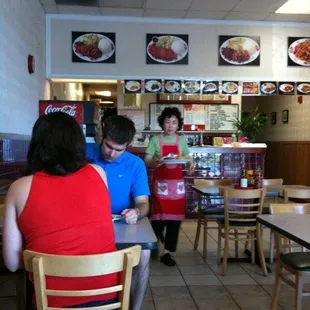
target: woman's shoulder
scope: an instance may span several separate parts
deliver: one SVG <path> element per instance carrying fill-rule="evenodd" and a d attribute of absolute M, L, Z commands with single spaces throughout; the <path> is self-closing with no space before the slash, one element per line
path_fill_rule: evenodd
<path fill-rule="evenodd" d="M 98 165 L 94 164 L 88 164 L 88 166 L 92 167 L 99 175 L 106 185 L 107 185 L 107 179 L 105 171 Z"/>

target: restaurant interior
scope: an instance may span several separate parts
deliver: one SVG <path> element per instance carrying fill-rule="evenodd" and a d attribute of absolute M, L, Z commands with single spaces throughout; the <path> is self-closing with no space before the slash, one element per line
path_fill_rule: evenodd
<path fill-rule="evenodd" d="M 182 223 L 177 250 L 174 254 L 176 266 L 168 267 L 161 263 L 159 257 L 163 247 L 160 241 L 154 243 L 150 265 L 150 275 L 142 309 L 275 310 L 304 310 L 310 308 L 310 295 L 305 294 L 310 282 L 310 172 L 310 3 L 301 0 L 48 0 L 5 0 L 0 3 L 0 24 L 3 47 L 0 51 L 0 224 L 2 220 L 5 196 L 11 183 L 23 176 L 32 127 L 39 115 L 46 114 L 47 109 L 82 106 L 83 120 L 81 124 L 84 131 L 90 158 L 98 142 L 98 129 L 106 117 L 116 114 L 125 115 L 134 121 L 137 132 L 127 151 L 143 159 L 150 139 L 162 132 L 156 120 L 165 107 L 178 106 L 184 119 L 184 127 L 180 133 L 186 140 L 195 170 L 194 175 L 188 175 L 185 166 L 186 218 Z M 0 310 L 28 309 L 29 298 L 25 292 L 25 275 L 23 270 L 14 274 L 9 272 L 0 259 Z M 260 128 L 253 133 L 241 126 L 253 119 Z M 169 54 L 161 55 L 158 51 L 163 47 L 157 44 L 168 44 Z M 92 52 L 83 49 L 90 39 L 96 40 L 91 45 Z M 148 168 L 148 176 L 151 183 L 153 169 Z M 232 224 L 238 216 L 243 215 L 241 222 Z M 288 278 L 282 275 L 283 268 L 289 273 Z M 296 54 L 298 49 L 303 49 L 302 56 Z"/>

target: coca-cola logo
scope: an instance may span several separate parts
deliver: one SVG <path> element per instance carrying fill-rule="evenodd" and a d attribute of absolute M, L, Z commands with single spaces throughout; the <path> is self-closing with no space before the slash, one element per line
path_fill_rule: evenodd
<path fill-rule="evenodd" d="M 77 111 L 76 110 L 76 106 L 66 105 L 62 107 L 53 107 L 52 103 L 51 105 L 46 106 L 45 113 L 46 115 L 51 113 L 58 112 L 63 112 L 68 114 L 73 117 L 75 117 Z"/>

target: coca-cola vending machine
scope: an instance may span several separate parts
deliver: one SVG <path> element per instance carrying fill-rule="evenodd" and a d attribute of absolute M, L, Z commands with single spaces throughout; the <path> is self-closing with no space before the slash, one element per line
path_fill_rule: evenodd
<path fill-rule="evenodd" d="M 86 101 L 75 101 L 53 100 L 39 100 L 39 115 L 45 115 L 51 113 L 58 112 L 60 111 L 68 114 L 76 119 L 81 126 L 86 125 L 86 137 L 94 137 L 96 132 L 95 128 L 96 124 L 95 120 L 97 116 L 96 115 L 96 105 L 94 102 Z"/>

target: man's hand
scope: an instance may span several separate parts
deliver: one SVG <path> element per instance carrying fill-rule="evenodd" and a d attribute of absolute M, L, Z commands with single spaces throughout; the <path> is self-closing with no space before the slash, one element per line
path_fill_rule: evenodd
<path fill-rule="evenodd" d="M 140 212 L 135 208 L 131 209 L 124 209 L 121 214 L 128 225 L 129 224 L 136 224 L 139 218 L 139 216 Z"/>

